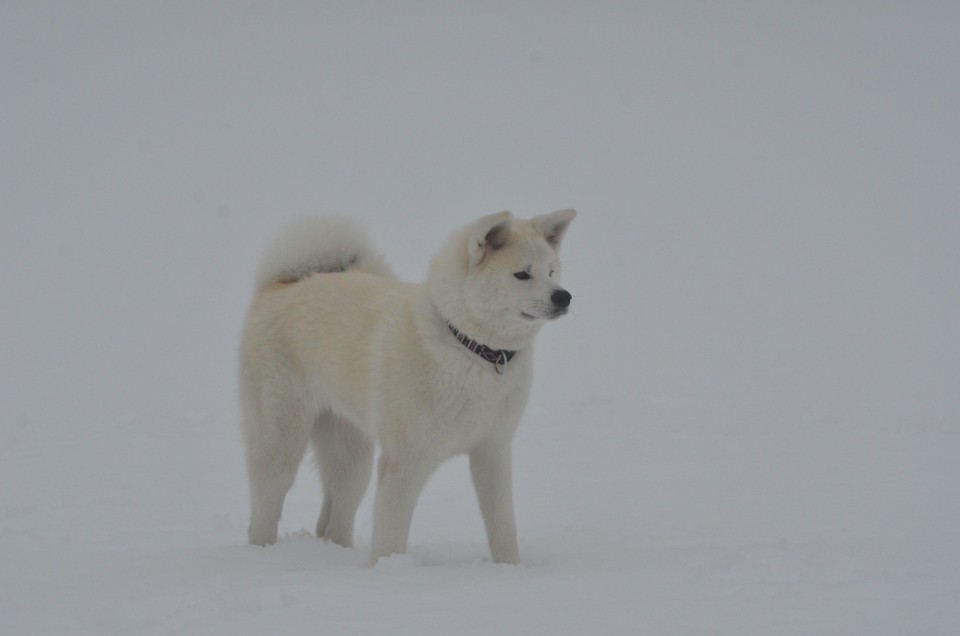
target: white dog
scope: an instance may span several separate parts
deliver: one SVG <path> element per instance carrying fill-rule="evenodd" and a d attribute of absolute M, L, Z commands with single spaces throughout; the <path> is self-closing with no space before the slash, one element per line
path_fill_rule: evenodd
<path fill-rule="evenodd" d="M 430 475 L 448 458 L 466 452 L 494 561 L 519 563 L 511 484 L 511 442 L 525 406 L 531 384 L 533 339 L 544 322 L 566 314 L 572 296 L 559 285 L 558 247 L 576 211 L 564 210 L 520 222 L 507 211 L 485 217 L 455 233 L 431 261 L 425 285 L 397 282 L 360 227 L 342 219 L 309 218 L 289 228 L 264 255 L 244 330 L 240 354 L 240 389 L 251 498 L 250 544 L 274 544 L 283 503 L 309 442 L 313 444 L 325 494 L 316 535 L 346 547 L 352 546 L 355 514 L 370 480 L 375 442 L 381 446 L 374 511 L 372 548 L 374 558 L 405 551 L 416 499 Z"/>

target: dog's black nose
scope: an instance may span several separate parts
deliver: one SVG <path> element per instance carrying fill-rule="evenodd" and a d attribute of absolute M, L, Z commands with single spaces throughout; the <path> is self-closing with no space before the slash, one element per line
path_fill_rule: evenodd
<path fill-rule="evenodd" d="M 551 296 L 551 301 L 557 306 L 561 308 L 565 308 L 569 306 L 572 296 L 569 292 L 563 289 L 556 289 Z"/>

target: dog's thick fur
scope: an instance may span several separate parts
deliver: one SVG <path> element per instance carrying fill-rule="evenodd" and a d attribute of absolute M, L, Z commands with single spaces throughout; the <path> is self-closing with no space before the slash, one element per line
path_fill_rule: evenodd
<path fill-rule="evenodd" d="M 427 479 L 443 461 L 466 452 L 495 562 L 519 563 L 511 484 L 511 441 L 525 406 L 531 384 L 533 339 L 544 322 L 566 313 L 571 295 L 559 287 L 558 247 L 576 211 L 564 210 L 520 222 L 507 211 L 485 217 L 456 232 L 432 259 L 425 285 L 397 282 L 360 227 L 344 219 L 312 218 L 290 227 L 265 254 L 256 279 L 256 289 L 243 332 L 240 353 L 240 390 L 251 499 L 250 544 L 274 544 L 283 503 L 309 442 L 313 444 L 325 495 L 316 534 L 343 546 L 352 546 L 355 514 L 370 480 L 375 442 L 381 446 L 374 511 L 373 558 L 404 552 L 416 500 Z M 486 347 L 517 352 L 503 369 L 467 349 L 449 329 L 449 325 Z"/>

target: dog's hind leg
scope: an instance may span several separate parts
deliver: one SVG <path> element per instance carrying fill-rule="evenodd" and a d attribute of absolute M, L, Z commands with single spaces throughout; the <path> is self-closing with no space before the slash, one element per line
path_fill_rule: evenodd
<path fill-rule="evenodd" d="M 348 421 L 329 413 L 317 419 L 312 431 L 312 442 L 323 486 L 324 500 L 317 526 L 317 536 L 345 547 L 352 547 L 355 515 L 367 489 L 371 476 L 374 452 L 374 445 L 371 439 Z"/>
<path fill-rule="evenodd" d="M 247 463 L 250 484 L 251 520 L 248 532 L 249 543 L 262 546 L 276 542 L 279 522 L 285 497 L 293 483 L 307 446 L 310 416 L 304 410 L 302 401 L 293 399 L 274 399 L 248 407 L 246 427 Z"/>

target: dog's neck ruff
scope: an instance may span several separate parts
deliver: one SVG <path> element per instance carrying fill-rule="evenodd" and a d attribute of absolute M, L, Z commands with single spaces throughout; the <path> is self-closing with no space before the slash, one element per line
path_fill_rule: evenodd
<path fill-rule="evenodd" d="M 495 369 L 498 374 L 503 374 L 507 364 L 516 353 L 516 351 L 491 349 L 485 345 L 481 344 L 462 333 L 451 324 L 447 323 L 448 327 L 455 337 L 469 350 L 494 365 Z"/>

